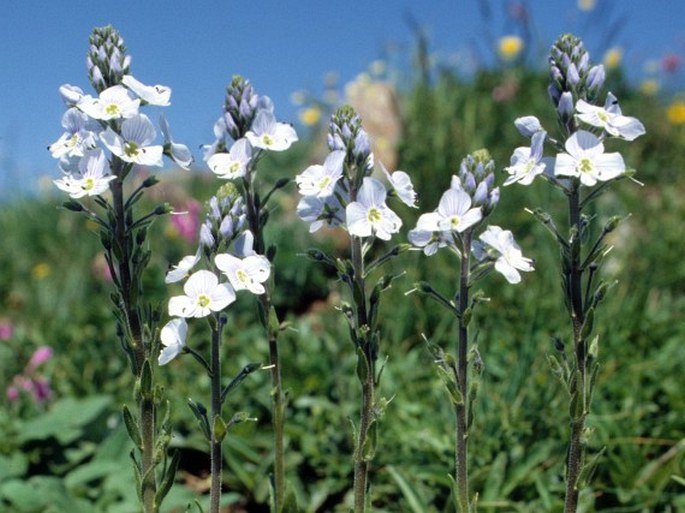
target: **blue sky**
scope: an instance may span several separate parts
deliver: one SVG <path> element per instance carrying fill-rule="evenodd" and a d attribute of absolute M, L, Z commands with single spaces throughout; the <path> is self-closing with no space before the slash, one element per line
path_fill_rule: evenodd
<path fill-rule="evenodd" d="M 64 109 L 57 90 L 63 82 L 78 85 L 90 92 L 85 67 L 88 35 L 93 27 L 112 24 L 120 31 L 133 58 L 132 73 L 144 83 L 169 85 L 173 90 L 171 107 L 164 109 L 176 139 L 189 145 L 197 158 L 199 144 L 211 142 L 213 122 L 220 114 L 225 86 L 236 72 L 250 79 L 259 93 L 273 97 L 279 119 L 296 122 L 297 108 L 290 103 L 290 93 L 302 88 L 321 93 L 324 74 L 335 70 L 343 84 L 368 68 L 370 62 L 383 56 L 393 47 L 403 64 L 409 61 L 415 39 L 406 17 L 413 17 L 429 34 L 431 51 L 444 61 L 475 52 L 481 59 L 492 59 L 491 41 L 518 30 L 507 14 L 511 0 L 295 0 L 164 2 L 157 0 L 131 1 L 58 1 L 18 0 L 4 3 L 0 31 L 0 196 L 19 184 L 24 190 L 34 190 L 37 176 L 60 174 L 45 147 L 61 135 L 60 119 Z M 561 32 L 571 31 L 585 38 L 593 60 L 599 60 L 606 46 L 602 41 L 614 22 L 621 29 L 612 41 L 625 49 L 624 61 L 639 78 L 645 62 L 670 52 L 685 56 L 685 2 L 681 0 L 599 0 L 596 9 L 588 13 L 579 11 L 575 0 L 529 0 L 523 3 L 531 15 L 533 36 L 542 52 Z M 486 22 L 479 7 L 488 4 L 492 18 Z"/>

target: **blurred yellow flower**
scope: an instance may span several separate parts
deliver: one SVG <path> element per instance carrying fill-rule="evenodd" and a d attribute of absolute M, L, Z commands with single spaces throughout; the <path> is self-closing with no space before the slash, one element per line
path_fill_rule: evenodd
<path fill-rule="evenodd" d="M 579 9 L 583 11 L 589 11 L 593 10 L 596 6 L 596 0 L 578 0 L 577 4 Z"/>
<path fill-rule="evenodd" d="M 311 106 L 300 110 L 299 113 L 299 118 L 302 123 L 306 126 L 312 126 L 318 123 L 321 117 L 321 111 L 319 107 L 315 106 Z"/>
<path fill-rule="evenodd" d="M 647 79 L 642 82 L 640 86 L 640 91 L 644 94 L 650 96 L 656 94 L 659 90 L 660 86 L 657 80 L 651 79 Z"/>
<path fill-rule="evenodd" d="M 519 37 L 514 35 L 511 35 L 500 38 L 498 46 L 500 57 L 504 60 L 513 60 L 519 55 L 523 48 L 523 40 Z"/>
<path fill-rule="evenodd" d="M 51 271 L 50 267 L 46 262 L 42 262 L 37 264 L 33 267 L 31 272 L 33 277 L 38 280 L 41 280 L 50 275 Z"/>
<path fill-rule="evenodd" d="M 378 76 L 383 74 L 386 70 L 386 65 L 385 61 L 378 59 L 379 60 L 375 60 L 370 64 L 369 69 L 372 75 Z"/>
<path fill-rule="evenodd" d="M 669 122 L 674 125 L 680 125 L 685 124 L 685 101 L 681 100 L 676 100 L 668 107 L 667 112 L 667 117 Z"/>
<path fill-rule="evenodd" d="M 614 69 L 618 67 L 621 63 L 623 55 L 623 50 L 619 47 L 612 47 L 604 54 L 604 58 L 603 60 L 604 64 L 607 69 Z"/>

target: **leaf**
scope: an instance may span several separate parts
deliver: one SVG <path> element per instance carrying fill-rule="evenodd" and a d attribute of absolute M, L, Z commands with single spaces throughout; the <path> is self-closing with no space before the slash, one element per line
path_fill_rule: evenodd
<path fill-rule="evenodd" d="M 394 466 L 388 465 L 386 468 L 395 482 L 396 482 L 411 511 L 415 513 L 422 513 L 428 510 L 428 506 L 425 502 L 421 500 L 417 492 L 406 479 L 403 474 L 398 471 Z"/>
<path fill-rule="evenodd" d="M 49 412 L 41 416 L 24 423 L 18 435 L 18 442 L 22 444 L 29 441 L 55 439 L 62 445 L 67 445 L 81 438 L 88 427 L 105 414 L 111 402 L 111 397 L 97 395 L 82 399 L 67 398 L 57 401 Z"/>
<path fill-rule="evenodd" d="M 180 459 L 180 451 L 174 451 L 170 461 L 164 470 L 164 475 L 160 481 L 159 486 L 155 495 L 155 504 L 160 505 L 170 490 L 174 482 Z"/>
<path fill-rule="evenodd" d="M 128 407 L 125 404 L 122 409 L 122 413 L 126 429 L 130 438 L 133 442 L 136 447 L 141 450 L 143 445 L 139 426 L 137 422 L 133 417 Z"/>
<path fill-rule="evenodd" d="M 213 438 L 216 442 L 222 442 L 226 434 L 227 430 L 227 426 L 225 422 L 219 414 L 214 417 L 213 430 L 212 428 Z"/>

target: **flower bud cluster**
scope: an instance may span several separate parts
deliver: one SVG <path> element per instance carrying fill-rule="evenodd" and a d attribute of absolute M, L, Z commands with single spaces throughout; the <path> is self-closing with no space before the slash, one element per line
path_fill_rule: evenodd
<path fill-rule="evenodd" d="M 572 116 L 574 104 L 580 99 L 588 101 L 594 100 L 602 88 L 605 80 L 605 71 L 602 65 L 590 66 L 589 55 L 580 39 L 570 34 L 562 34 L 551 48 L 549 60 L 550 66 L 550 83 L 548 91 L 552 100 L 561 116 Z"/>
<path fill-rule="evenodd" d="M 200 231 L 200 242 L 206 252 L 215 253 L 228 246 L 242 232 L 246 222 L 246 210 L 243 198 L 236 187 L 232 182 L 227 182 L 218 190 L 216 195 L 211 198 L 208 203 L 209 210 Z"/>
<path fill-rule="evenodd" d="M 462 160 L 458 173 L 454 180 L 458 180 L 461 187 L 472 199 L 472 206 L 481 208 L 483 217 L 488 216 L 494 209 L 499 201 L 500 194 L 499 187 L 494 187 L 495 179 L 494 171 L 495 167 L 494 161 L 487 150 L 481 149 L 470 154 Z"/>
<path fill-rule="evenodd" d="M 249 130 L 254 119 L 257 111 L 259 96 L 254 92 L 254 88 L 248 80 L 239 75 L 235 75 L 230 84 L 226 89 L 226 94 L 224 108 L 224 120 L 228 134 L 236 141 L 244 136 Z"/>
<path fill-rule="evenodd" d="M 369 176 L 373 169 L 373 157 L 368 134 L 362 127 L 360 118 L 351 106 L 345 105 L 337 110 L 332 117 L 329 126 L 329 132 L 327 138 L 328 146 L 331 151 L 342 150 L 346 152 L 346 159 L 348 171 L 353 167 L 364 176 Z M 361 183 L 361 177 L 348 177 Z"/>
<path fill-rule="evenodd" d="M 124 75 L 129 74 L 131 58 L 128 54 L 122 38 L 117 30 L 109 25 L 104 27 L 94 29 L 89 39 L 90 46 L 87 57 L 88 72 L 91 83 L 95 90 L 99 93 L 110 87 L 121 83 Z"/>

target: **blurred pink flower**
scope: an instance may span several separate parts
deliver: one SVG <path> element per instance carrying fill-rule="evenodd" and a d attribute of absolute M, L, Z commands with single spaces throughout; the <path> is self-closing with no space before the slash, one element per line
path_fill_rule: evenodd
<path fill-rule="evenodd" d="M 15 386 L 11 385 L 7 388 L 6 393 L 7 397 L 9 401 L 14 402 L 18 400 L 19 398 L 19 392 Z"/>
<path fill-rule="evenodd" d="M 200 203 L 193 199 L 189 199 L 178 209 L 179 213 L 171 216 L 170 220 L 172 225 L 181 237 L 191 243 L 196 241 L 197 239 L 200 223 L 199 212 L 200 214 L 201 207 Z"/>
<path fill-rule="evenodd" d="M 42 402 L 47 400 L 52 397 L 52 391 L 49 382 L 46 378 L 40 376 L 32 380 L 34 385 L 33 390 L 33 396 L 36 402 Z"/>
<path fill-rule="evenodd" d="M 49 346 L 41 346 L 35 351 L 31 357 L 27 366 L 27 371 L 32 372 L 39 366 L 49 360 L 53 355 L 53 349 Z"/>
<path fill-rule="evenodd" d="M 8 340 L 12 337 L 14 330 L 13 326 L 10 322 L 6 321 L 0 321 L 0 340 Z"/>
<path fill-rule="evenodd" d="M 662 60 L 662 64 L 663 70 L 667 73 L 675 73 L 680 68 L 681 62 L 681 58 L 678 54 L 669 53 L 664 56 Z"/>
<path fill-rule="evenodd" d="M 98 278 L 106 282 L 112 282 L 112 275 L 108 264 L 106 259 L 103 254 L 99 254 L 93 261 L 91 268 L 94 275 Z"/>

